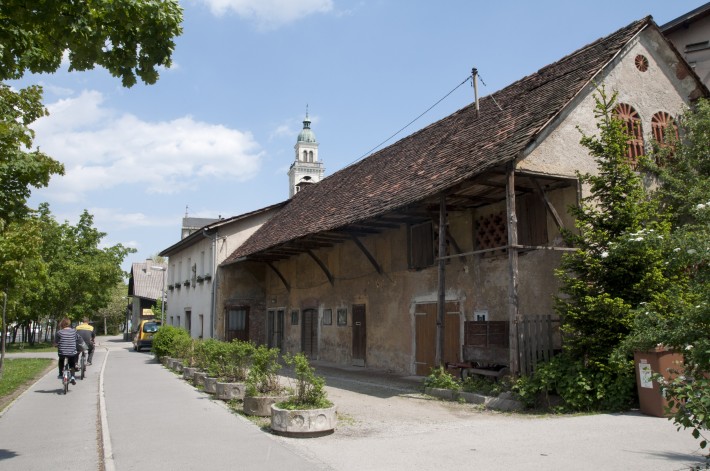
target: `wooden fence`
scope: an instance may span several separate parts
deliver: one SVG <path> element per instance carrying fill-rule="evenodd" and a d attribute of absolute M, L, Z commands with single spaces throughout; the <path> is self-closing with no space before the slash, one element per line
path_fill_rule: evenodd
<path fill-rule="evenodd" d="M 548 360 L 560 350 L 559 331 L 559 319 L 553 319 L 551 315 L 524 316 L 517 325 L 517 344 L 519 359 L 519 375 L 528 375 L 533 372 L 537 364 Z M 510 361 L 509 336 L 510 325 L 508 321 L 466 321 L 465 325 L 463 353 L 464 361 L 473 361 L 478 363 L 487 364 L 509 365 Z"/>

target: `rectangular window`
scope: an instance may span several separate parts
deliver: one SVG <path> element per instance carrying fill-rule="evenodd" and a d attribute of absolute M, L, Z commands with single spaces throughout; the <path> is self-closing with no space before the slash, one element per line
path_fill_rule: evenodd
<path fill-rule="evenodd" d="M 292 310 L 291 313 L 291 325 L 298 325 L 299 323 L 299 311 L 297 310 Z"/>
<path fill-rule="evenodd" d="M 346 326 L 347 324 L 347 310 L 346 308 L 342 308 L 337 310 L 337 324 L 340 326 Z"/>
<path fill-rule="evenodd" d="M 704 41 L 688 44 L 685 47 L 685 52 L 692 52 L 699 51 L 710 48 L 710 41 L 705 40 L 707 41 Z"/>
<path fill-rule="evenodd" d="M 332 325 L 332 309 L 324 309 L 323 314 L 323 325 Z"/>
<path fill-rule="evenodd" d="M 198 275 L 202 276 L 203 275 L 207 273 L 206 271 L 205 258 L 205 252 L 201 250 L 200 259 L 200 265 L 198 271 Z"/>
<path fill-rule="evenodd" d="M 191 311 L 186 311 L 185 314 L 185 327 L 188 332 L 191 332 Z"/>
<path fill-rule="evenodd" d="M 529 193 L 516 198 L 516 214 L 518 222 L 518 242 L 521 245 L 534 246 L 543 246 L 548 244 L 547 223 L 547 212 L 544 201 L 541 195 Z"/>
<path fill-rule="evenodd" d="M 408 239 L 409 245 L 409 267 L 412 269 L 421 269 L 429 267 L 434 264 L 435 254 L 433 230 L 433 225 L 431 220 L 423 223 L 409 226 L 409 235 Z"/>
<path fill-rule="evenodd" d="M 246 323 L 246 310 L 239 309 L 237 310 L 230 310 L 228 318 L 228 330 L 236 331 L 240 331 L 245 329 Z"/>

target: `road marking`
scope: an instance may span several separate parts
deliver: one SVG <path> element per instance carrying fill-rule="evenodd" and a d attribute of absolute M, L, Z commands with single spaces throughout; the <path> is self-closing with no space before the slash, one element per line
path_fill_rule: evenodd
<path fill-rule="evenodd" d="M 110 352 L 108 348 L 106 348 L 106 354 L 103 361 L 100 374 L 99 383 L 99 403 L 103 452 L 104 467 L 102 468 L 106 471 L 115 471 L 115 464 L 113 459 L 111 442 L 106 409 L 104 391 L 104 373 L 108 357 Z"/>

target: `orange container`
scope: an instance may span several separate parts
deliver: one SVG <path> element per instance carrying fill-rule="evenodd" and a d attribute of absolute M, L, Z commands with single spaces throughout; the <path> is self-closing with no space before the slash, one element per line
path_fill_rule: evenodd
<path fill-rule="evenodd" d="M 668 402 L 664 396 L 657 381 L 652 380 L 652 375 L 656 373 L 660 374 L 667 380 L 674 378 L 682 371 L 683 363 L 683 355 L 662 347 L 658 347 L 654 350 L 647 352 L 634 352 L 637 387 L 641 412 L 647 415 L 658 417 L 667 417 L 666 409 Z"/>

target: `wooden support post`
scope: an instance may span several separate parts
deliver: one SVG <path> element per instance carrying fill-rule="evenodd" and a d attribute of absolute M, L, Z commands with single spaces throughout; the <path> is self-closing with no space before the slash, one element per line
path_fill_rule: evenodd
<path fill-rule="evenodd" d="M 519 302 L 518 295 L 518 251 L 513 247 L 518 245 L 518 240 L 516 206 L 515 183 L 514 173 L 515 168 L 513 163 L 508 167 L 506 182 L 506 194 L 508 247 L 508 268 L 509 274 L 508 297 L 509 341 L 510 355 L 510 370 L 513 375 L 517 376 L 520 372 L 519 366 L 518 331 Z"/>
<path fill-rule="evenodd" d="M 436 343 L 435 366 L 443 366 L 444 341 L 445 337 L 444 332 L 445 302 L 445 272 L 446 260 L 444 259 L 446 248 L 446 228 L 447 224 L 446 209 L 446 196 L 442 194 L 440 201 L 439 213 L 438 250 L 438 293 L 436 331 Z"/>

